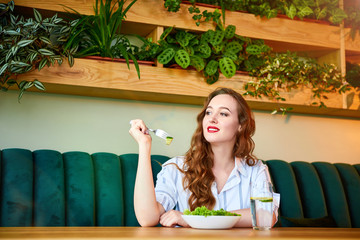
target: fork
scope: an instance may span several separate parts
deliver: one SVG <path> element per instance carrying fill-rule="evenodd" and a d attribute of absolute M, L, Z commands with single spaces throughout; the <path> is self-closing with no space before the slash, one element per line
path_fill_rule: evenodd
<path fill-rule="evenodd" d="M 168 145 L 172 142 L 173 138 L 172 136 L 163 130 L 159 129 L 154 129 L 148 128 L 148 130 L 152 132 L 157 136 L 166 140 L 166 144 Z M 130 121 L 130 125 L 132 122 L 133 121 Z"/>
<path fill-rule="evenodd" d="M 171 134 L 169 134 L 163 130 L 159 129 L 154 129 L 156 130 L 149 128 L 147 129 L 152 132 L 157 136 L 166 140 L 167 144 L 170 144 L 173 139 L 174 138 L 169 135 Z"/>

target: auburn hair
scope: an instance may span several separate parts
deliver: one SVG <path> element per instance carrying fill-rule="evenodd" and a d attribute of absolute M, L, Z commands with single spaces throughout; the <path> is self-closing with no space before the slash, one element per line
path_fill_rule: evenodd
<path fill-rule="evenodd" d="M 187 189 L 191 192 L 188 202 L 191 212 L 197 207 L 205 206 L 209 209 L 213 209 L 216 201 L 211 191 L 211 186 L 215 179 L 212 169 L 214 162 L 214 158 L 210 143 L 204 138 L 203 129 L 203 120 L 206 113 L 206 110 L 211 100 L 216 96 L 223 94 L 229 95 L 235 99 L 237 103 L 238 117 L 239 123 L 241 127 L 236 136 L 236 141 L 233 150 L 233 157 L 237 157 L 245 161 L 248 165 L 253 166 L 257 161 L 256 157 L 252 154 L 255 146 L 254 141 L 251 139 L 255 132 L 255 123 L 252 111 L 245 100 L 240 94 L 233 90 L 228 88 L 218 88 L 209 95 L 202 110 L 197 117 L 197 128 L 192 137 L 191 145 L 185 156 L 184 168 L 179 170 L 184 173 L 183 184 L 185 190 Z"/>

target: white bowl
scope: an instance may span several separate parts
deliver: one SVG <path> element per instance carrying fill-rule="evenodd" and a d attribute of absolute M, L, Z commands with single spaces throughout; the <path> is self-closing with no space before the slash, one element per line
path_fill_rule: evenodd
<path fill-rule="evenodd" d="M 232 228 L 240 218 L 240 216 L 209 216 L 187 215 L 182 215 L 183 218 L 186 222 L 188 224 L 193 228 L 204 229 L 225 229 Z"/>

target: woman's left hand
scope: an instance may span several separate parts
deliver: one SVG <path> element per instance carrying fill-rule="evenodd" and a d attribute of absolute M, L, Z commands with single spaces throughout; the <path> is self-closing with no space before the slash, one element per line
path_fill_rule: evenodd
<path fill-rule="evenodd" d="M 185 227 L 189 227 L 189 226 L 184 220 L 182 217 L 182 212 L 174 210 L 171 210 L 161 215 L 160 219 L 160 223 L 162 226 L 169 227 L 174 227 L 177 225 Z"/>

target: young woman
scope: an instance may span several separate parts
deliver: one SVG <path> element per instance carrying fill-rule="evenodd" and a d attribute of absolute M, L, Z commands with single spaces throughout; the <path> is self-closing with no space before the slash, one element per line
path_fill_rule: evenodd
<path fill-rule="evenodd" d="M 257 160 L 253 154 L 254 144 L 252 137 L 255 131 L 255 122 L 251 110 L 241 95 L 232 89 L 222 88 L 216 90 L 210 94 L 202 110 L 197 117 L 198 126 L 192 138 L 191 146 L 184 157 L 176 157 L 166 162 L 157 177 L 156 187 L 154 188 L 150 158 L 151 152 L 151 138 L 145 124 L 141 119 L 133 120 L 129 132 L 139 144 L 139 160 L 134 192 L 134 203 L 136 216 L 141 226 L 154 226 L 159 223 L 165 226 L 188 226 L 181 216 L 185 209 L 193 210 L 197 207 L 204 206 L 210 209 L 222 209 L 241 214 L 241 219 L 237 222 L 236 227 L 252 227 L 250 208 L 250 183 L 270 180 L 267 168 L 262 162 Z M 277 219 L 279 196 L 274 196 L 274 225 Z"/>

